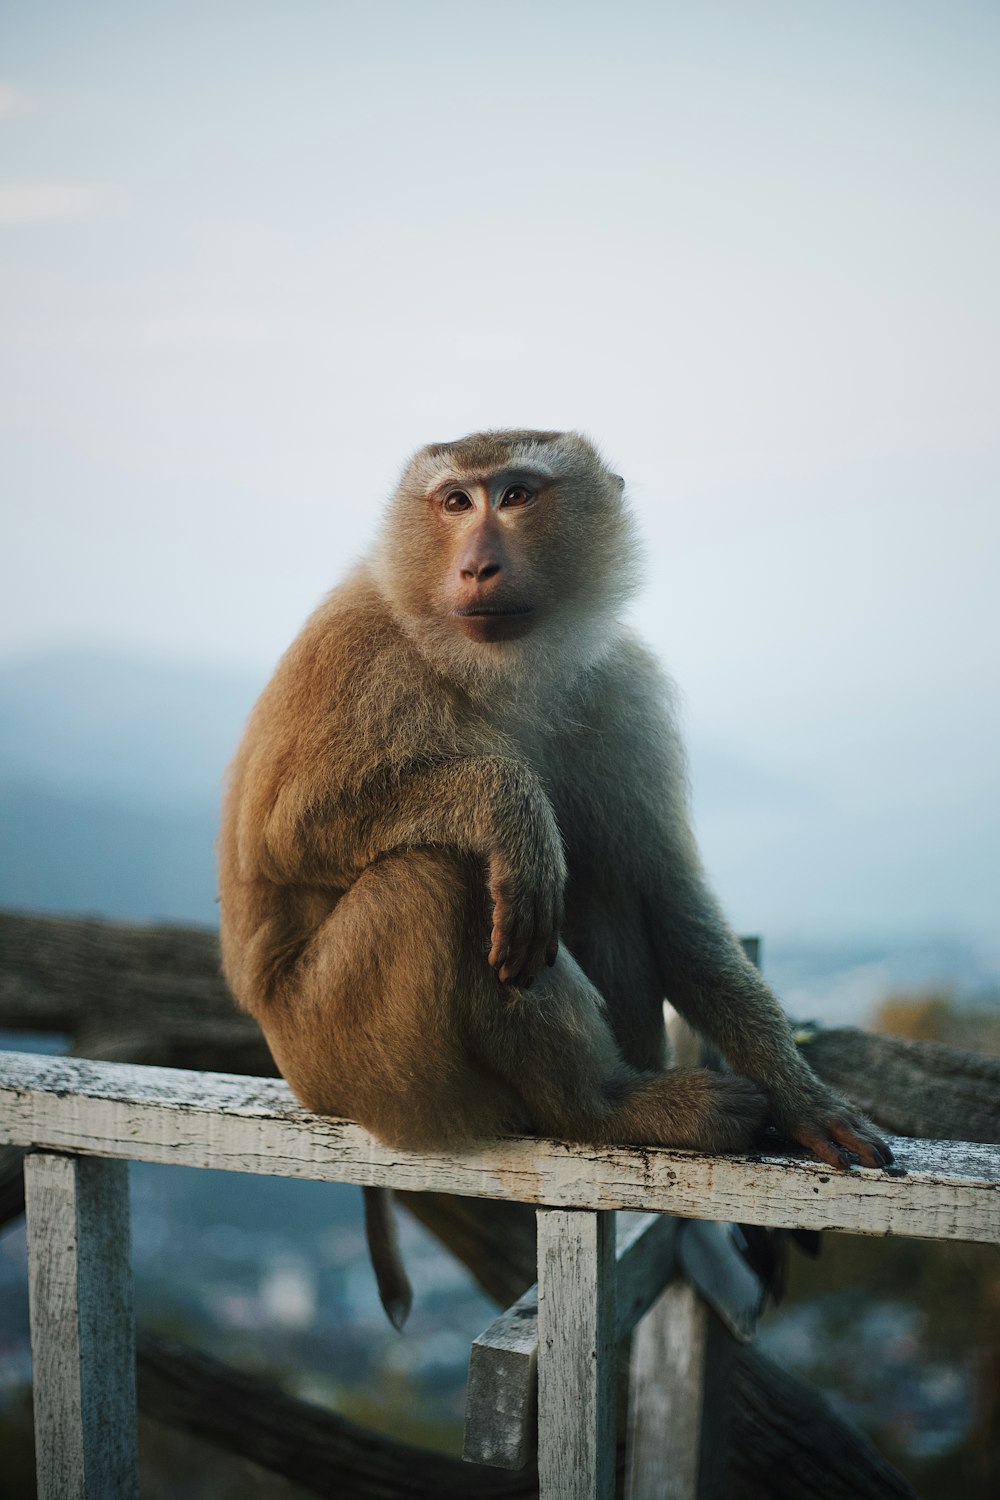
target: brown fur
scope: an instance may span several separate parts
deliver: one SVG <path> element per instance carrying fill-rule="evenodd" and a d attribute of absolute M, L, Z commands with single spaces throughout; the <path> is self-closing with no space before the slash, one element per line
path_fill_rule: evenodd
<path fill-rule="evenodd" d="M 311 1109 L 353 1117 L 390 1144 L 427 1149 L 522 1129 L 593 1141 L 667 1144 L 715 1151 L 749 1147 L 766 1117 L 835 1166 L 851 1151 L 870 1166 L 892 1158 L 865 1120 L 817 1080 L 799 1054 L 779 1005 L 730 932 L 704 879 L 688 822 L 684 761 L 666 679 L 617 617 L 637 581 L 637 551 L 621 485 L 586 440 L 572 433 L 485 433 L 420 450 L 405 471 L 374 555 L 324 601 L 284 658 L 254 711 L 231 772 L 220 845 L 223 956 L 226 975 L 237 1000 L 258 1018 L 285 1078 Z M 662 1010 L 665 996 L 724 1053 L 733 1073 L 668 1068 Z"/>

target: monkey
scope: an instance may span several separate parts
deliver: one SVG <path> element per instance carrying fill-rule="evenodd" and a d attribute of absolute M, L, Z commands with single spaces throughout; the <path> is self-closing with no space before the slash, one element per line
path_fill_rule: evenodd
<path fill-rule="evenodd" d="M 768 1123 L 833 1168 L 888 1166 L 893 1154 L 865 1117 L 815 1075 L 799 1052 L 781 1005 L 728 926 L 703 870 L 689 818 L 685 756 L 671 682 L 621 617 L 640 580 L 639 541 L 623 485 L 588 439 L 574 432 L 511 430 L 479 433 L 420 449 L 405 468 L 372 551 L 317 609 L 285 655 L 253 711 L 229 774 L 219 845 L 223 970 L 237 1002 L 255 1016 L 291 1089 L 310 1110 L 354 1119 L 385 1143 L 417 1151 L 456 1148 L 505 1133 L 536 1133 L 592 1143 L 654 1145 L 721 1153 L 751 1149 Z M 670 1066 L 664 1022 L 664 999 L 722 1054 L 728 1070 Z"/>

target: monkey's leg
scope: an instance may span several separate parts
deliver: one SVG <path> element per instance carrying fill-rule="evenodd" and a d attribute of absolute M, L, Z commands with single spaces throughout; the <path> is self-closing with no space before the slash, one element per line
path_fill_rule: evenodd
<path fill-rule="evenodd" d="M 663 987 L 641 905 L 624 892 L 588 883 L 572 883 L 568 889 L 564 941 L 584 973 L 603 998 L 607 1017 L 626 1062 L 640 1070 L 663 1071 L 670 1057 L 663 1011 Z"/>
<path fill-rule="evenodd" d="M 482 1016 L 476 1045 L 486 1050 L 494 1066 L 522 1098 L 532 1128 L 542 1133 L 607 1143 L 672 1145 L 710 1151 L 746 1149 L 757 1139 L 766 1112 L 764 1092 L 745 1078 L 697 1069 L 638 1070 L 625 1063 L 608 1020 L 603 999 L 564 947 L 553 969 L 539 977 L 528 991 L 496 987 Z"/>
<path fill-rule="evenodd" d="M 501 984 L 488 966 L 489 912 L 479 863 L 445 850 L 424 849 L 397 853 L 370 866 L 324 921 L 275 998 L 258 1014 L 280 1069 L 300 1098 L 313 1110 L 352 1117 L 386 1141 L 416 1149 L 457 1145 L 487 1136 L 525 1129 L 594 1141 L 680 1145 L 709 1151 L 749 1146 L 763 1117 L 764 1097 L 748 1080 L 695 1070 L 637 1071 L 625 1063 L 607 1019 L 601 996 L 566 951 L 527 990 Z"/>
<path fill-rule="evenodd" d="M 504 990 L 485 964 L 489 940 L 481 862 L 444 850 L 419 849 L 394 853 L 371 864 L 316 929 L 301 958 L 283 979 L 270 1000 L 255 1011 L 281 1072 L 302 1102 L 318 1112 L 352 1117 L 386 1142 L 416 1149 L 441 1148 L 526 1126 L 522 1105 L 488 1061 L 480 1062 L 467 1045 L 467 1031 L 488 990 L 493 1000 Z"/>

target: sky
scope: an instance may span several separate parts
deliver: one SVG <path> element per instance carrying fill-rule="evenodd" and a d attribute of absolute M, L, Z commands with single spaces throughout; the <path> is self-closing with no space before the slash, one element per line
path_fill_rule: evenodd
<path fill-rule="evenodd" d="M 7 0 L 0 14 L 0 429 L 4 544 L 0 556 L 0 660 L 76 645 L 265 676 L 312 606 L 368 546 L 399 469 L 415 446 L 498 425 L 584 429 L 625 477 L 647 546 L 646 583 L 633 619 L 679 679 L 697 772 L 702 754 L 740 765 L 763 788 L 757 807 L 713 805 L 702 821 L 710 868 L 752 922 L 756 891 L 806 924 L 832 904 L 851 921 L 996 932 L 1000 830 L 997 763 L 1000 317 L 1000 9 L 963 0 L 592 3 L 582 0 L 241 4 Z"/>

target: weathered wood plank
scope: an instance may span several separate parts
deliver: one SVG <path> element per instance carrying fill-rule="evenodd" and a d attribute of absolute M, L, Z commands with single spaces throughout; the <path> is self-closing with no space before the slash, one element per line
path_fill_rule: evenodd
<path fill-rule="evenodd" d="M 616 1338 L 619 1342 L 626 1337 L 656 1301 L 662 1290 L 676 1273 L 675 1247 L 680 1226 L 675 1218 L 657 1214 L 645 1214 L 640 1217 L 619 1217 L 616 1238 L 617 1281 L 616 1312 Z"/>
<path fill-rule="evenodd" d="M 719 1317 L 732 1336 L 740 1342 L 747 1342 L 753 1338 L 766 1298 L 765 1290 L 758 1276 L 747 1263 L 733 1241 L 731 1227 L 715 1221 L 687 1220 L 681 1226 L 675 1250 L 680 1272 Z"/>
<path fill-rule="evenodd" d="M 538 1214 L 538 1467 L 540 1500 L 615 1500 L 615 1228 L 613 1214 L 542 1208 Z"/>
<path fill-rule="evenodd" d="M 1000 1147 L 893 1139 L 892 1147 L 911 1175 L 901 1178 L 871 1168 L 837 1173 L 818 1163 L 789 1157 L 712 1157 L 661 1148 L 604 1148 L 533 1138 L 493 1141 L 460 1155 L 419 1155 L 383 1146 L 353 1123 L 313 1116 L 295 1104 L 282 1081 L 0 1052 L 0 1144 L 35 1145 L 43 1149 L 304 1178 L 345 1181 L 594 1210 L 626 1209 L 790 1227 L 986 1242 L 1000 1240 Z"/>
<path fill-rule="evenodd" d="M 729 1443 L 732 1413 L 732 1377 L 738 1346 L 752 1338 L 764 1301 L 762 1286 L 735 1246 L 728 1227 L 716 1222 L 692 1220 L 681 1223 L 675 1253 L 682 1279 L 668 1289 L 636 1331 L 632 1347 L 625 1500 L 723 1500 L 729 1472 Z"/>
<path fill-rule="evenodd" d="M 677 1239 L 677 1262 L 687 1285 L 676 1286 L 661 1296 L 633 1339 L 629 1384 L 625 1500 L 722 1500 L 721 1486 L 728 1469 L 729 1397 L 721 1332 L 710 1317 L 707 1302 L 744 1340 L 755 1325 L 762 1301 L 760 1283 L 735 1249 L 728 1227 L 717 1221 L 684 1220 Z M 708 1063 L 710 1051 L 702 1038 L 675 1016 L 674 1027 L 686 1044 L 690 1063 Z M 740 939 L 749 961 L 760 968 L 760 938 Z"/>
<path fill-rule="evenodd" d="M 221 975 L 217 933 L 198 927 L 157 926 L 0 911 L 0 1026 L 65 1031 L 73 1036 L 75 1055 L 187 1068 L 216 1069 L 274 1076 L 276 1069 L 254 1020 L 233 1006 Z M 829 1032 L 819 1029 L 808 1042 L 806 1055 L 820 1077 L 840 1088 L 890 1132 L 930 1138 L 1000 1143 L 1000 1058 L 987 1058 L 952 1047 L 848 1029 Z M 754 939 L 745 938 L 744 948 L 755 963 Z"/>
<path fill-rule="evenodd" d="M 253 1486 L 253 1494 L 312 1495 L 327 1500 L 538 1500 L 537 1477 L 531 1467 L 518 1475 L 472 1466 L 451 1456 L 374 1432 L 325 1407 L 292 1396 L 274 1382 L 229 1366 L 205 1353 L 140 1330 L 138 1342 L 138 1386 L 140 1410 L 154 1420 L 187 1431 L 244 1460 L 249 1460 L 288 1481 L 273 1488 L 262 1482 Z M 732 1500 L 774 1500 L 750 1492 Z M 865 1500 L 882 1500 L 882 1495 L 865 1492 Z"/>
<path fill-rule="evenodd" d="M 463 1458 L 472 1463 L 514 1471 L 522 1470 L 535 1454 L 537 1430 L 537 1365 L 538 1343 L 537 1308 L 537 1282 L 473 1341 L 471 1346 L 464 1429 Z"/>
<path fill-rule="evenodd" d="M 625 1492 L 626 1500 L 723 1500 L 727 1475 L 730 1368 L 737 1346 L 693 1286 L 680 1279 L 669 1285 L 633 1335 L 630 1382 L 633 1397 L 629 1409 Z M 705 1379 L 710 1365 L 715 1379 Z"/>
<path fill-rule="evenodd" d="M 537 1477 L 530 1467 L 518 1475 L 472 1465 L 359 1428 L 341 1415 L 289 1395 L 272 1383 L 221 1363 L 203 1353 L 139 1332 L 139 1408 L 158 1422 L 185 1429 L 328 1500 L 486 1500 L 538 1500 Z M 748 1346 L 737 1347 L 733 1455 L 726 1500 L 919 1500 L 914 1491 L 856 1428 L 835 1417 L 825 1397 L 782 1372 Z M 620 1473 L 624 1452 L 619 1444 Z"/>
<path fill-rule="evenodd" d="M 38 1500 L 129 1500 L 138 1495 L 136 1444 L 135 1337 L 132 1307 L 127 1169 L 125 1162 L 29 1153 L 25 1170 Z"/>
<path fill-rule="evenodd" d="M 463 1457 L 470 1462 L 519 1471 L 531 1460 L 536 1450 L 537 1292 L 536 1283 L 474 1340 L 471 1348 L 466 1407 Z M 665 1216 L 643 1215 L 636 1218 L 620 1216 L 616 1233 L 616 1261 L 615 1340 L 621 1342 L 653 1303 L 675 1271 L 674 1245 L 679 1221 Z"/>
<path fill-rule="evenodd" d="M 629 1379 L 630 1396 L 627 1441 L 625 1500 L 696 1500 L 699 1444 L 691 1438 L 700 1432 L 708 1312 L 696 1292 L 686 1283 L 680 1280 L 667 1288 L 633 1335 Z"/>

